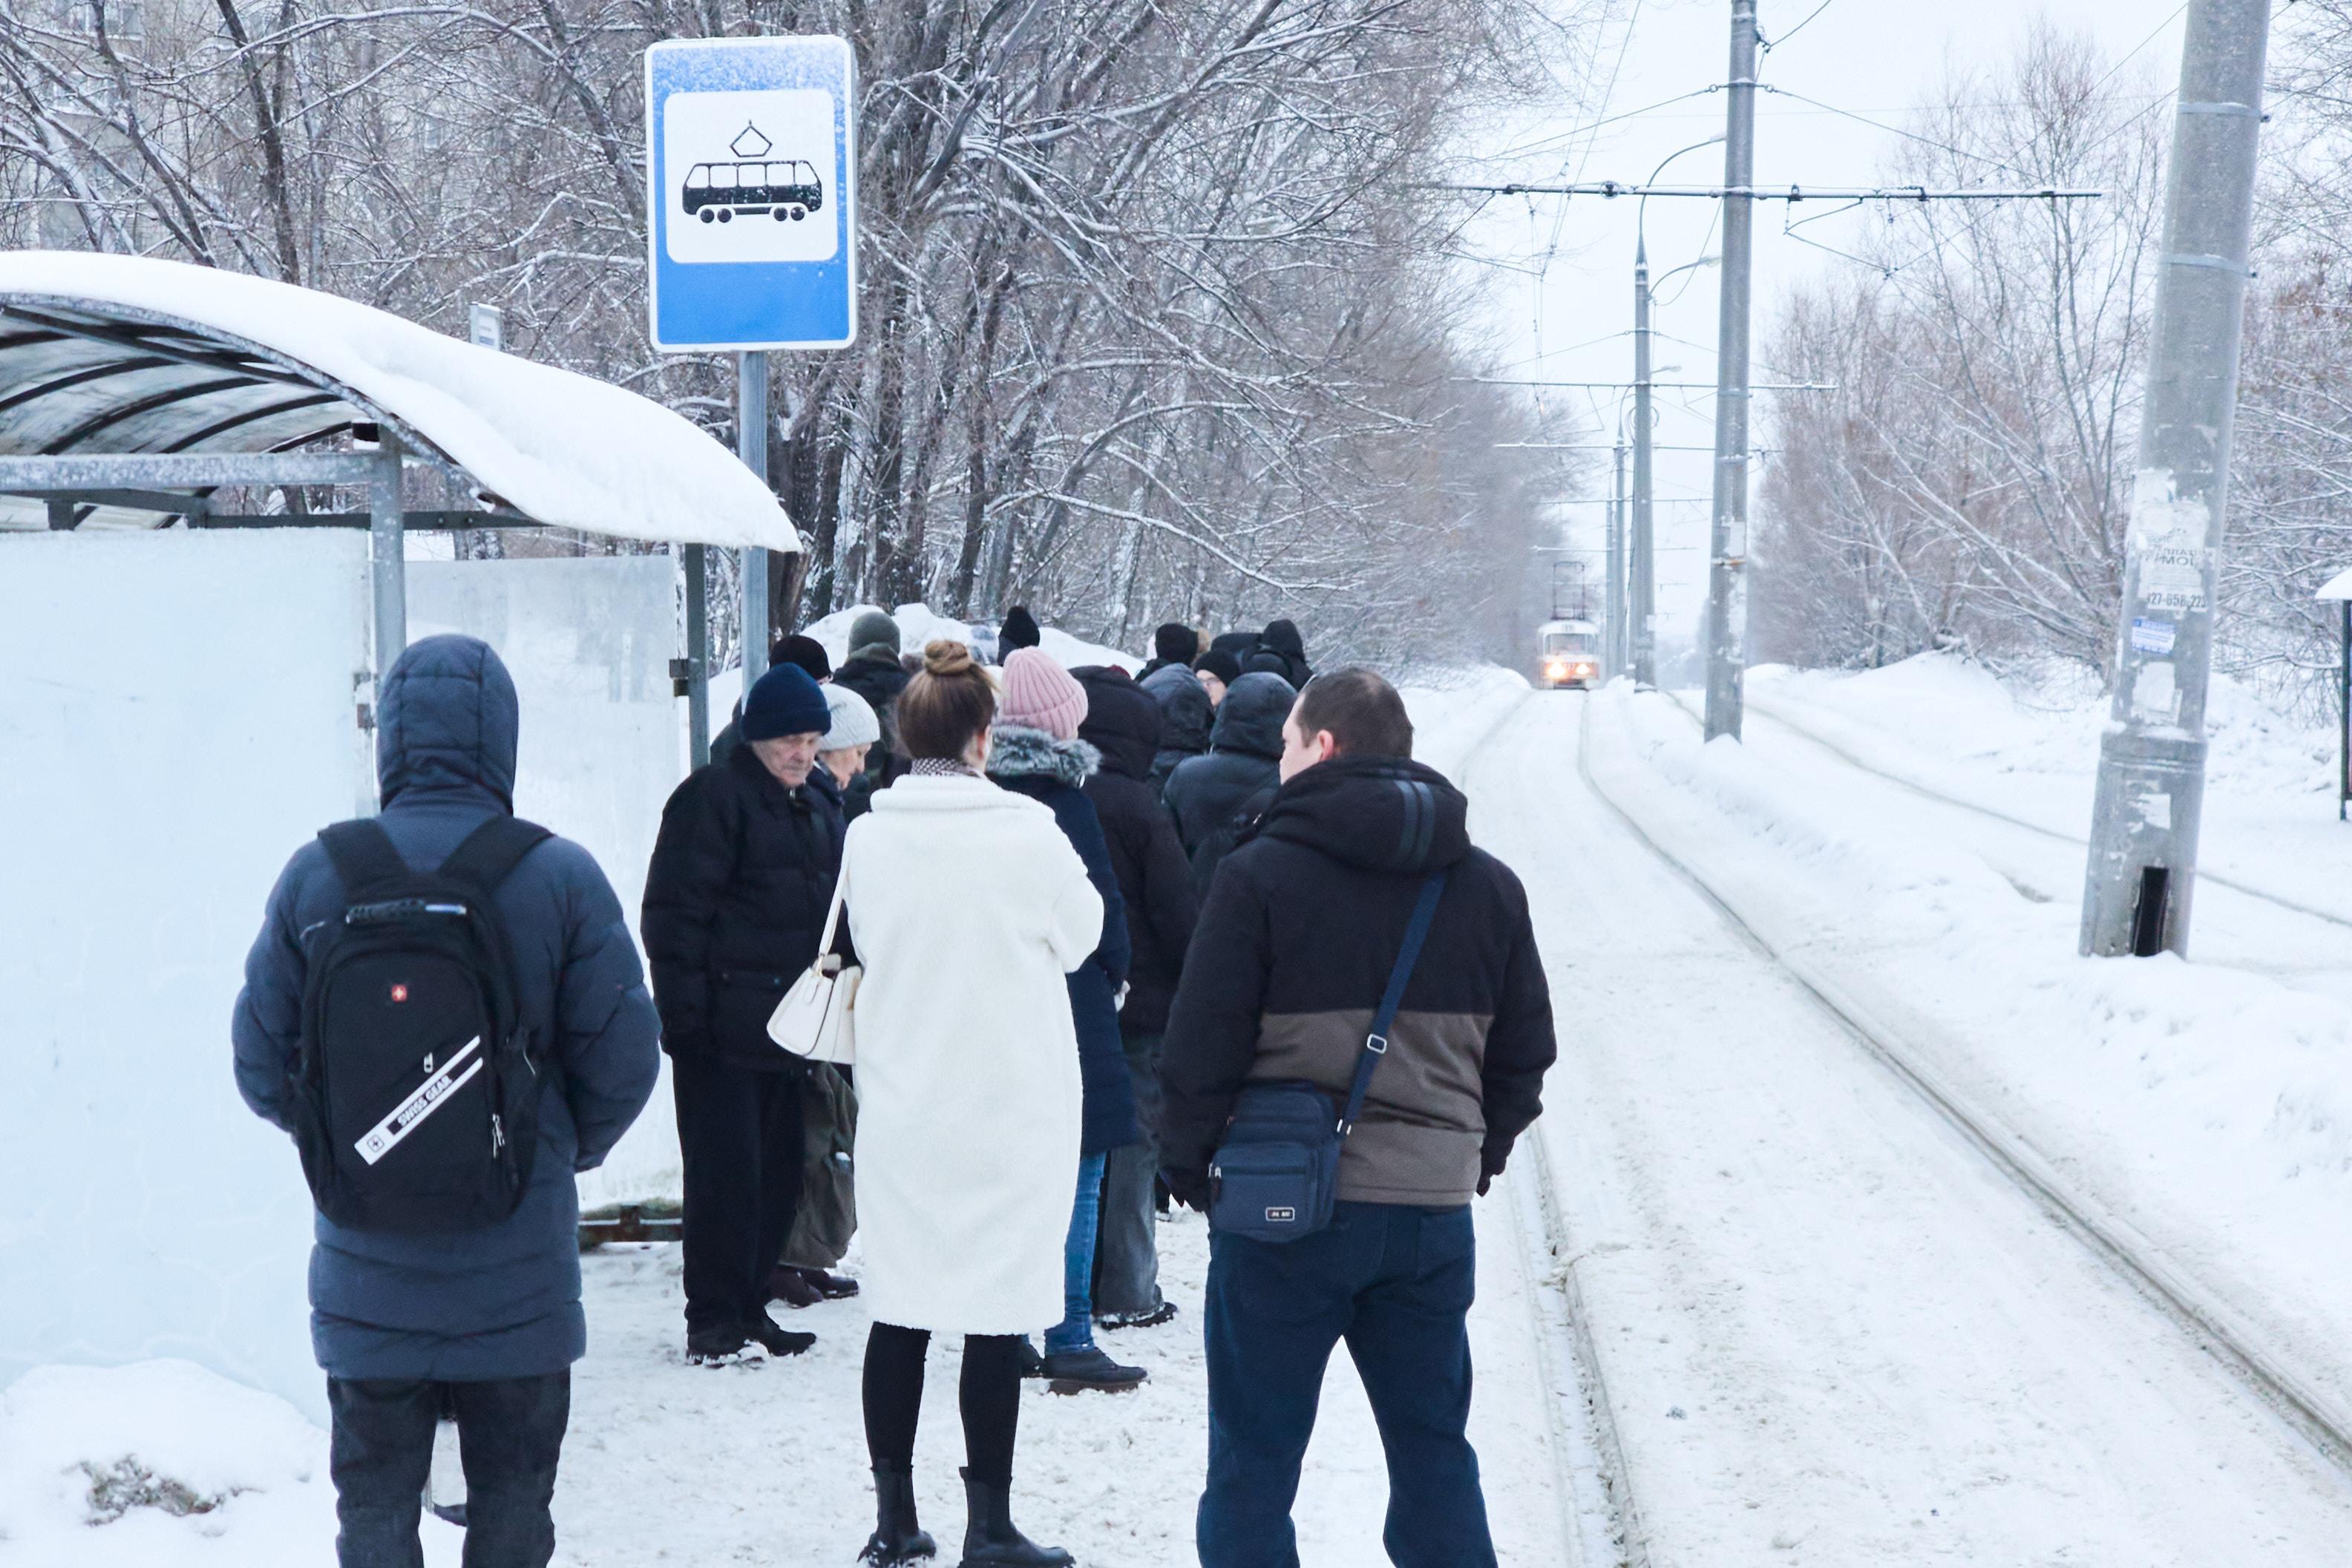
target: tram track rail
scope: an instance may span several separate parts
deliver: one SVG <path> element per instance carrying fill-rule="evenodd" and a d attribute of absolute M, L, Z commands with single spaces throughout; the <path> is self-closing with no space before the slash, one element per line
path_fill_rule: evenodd
<path fill-rule="evenodd" d="M 2169 1264 L 2133 1225 L 2074 1188 L 2032 1143 L 1946 1083 L 1914 1044 L 1877 1017 L 1867 1002 L 1826 969 L 1774 939 L 1698 866 L 1676 853 L 1598 779 L 1591 766 L 1592 704 L 1588 701 L 1580 717 L 1578 775 L 1588 792 L 1669 872 L 1710 906 L 1736 937 L 1785 975 L 1843 1033 L 1890 1072 L 2114 1274 L 2142 1296 L 2264 1407 L 2352 1480 L 2352 1413 L 2343 1409 L 2263 1343 L 2262 1335 L 2215 1293 Z"/>
<path fill-rule="evenodd" d="M 1584 1256 L 1559 1200 L 1554 1164 L 1538 1124 L 1518 1140 L 1518 1169 L 1504 1176 L 1519 1255 L 1526 1264 L 1530 1328 L 1537 1348 L 1550 1446 L 1562 1472 L 1557 1477 L 1560 1531 L 1570 1568 L 1649 1568 L 1649 1559 L 1603 1369 L 1581 1293 L 1578 1267 Z M 1537 695 L 1532 691 L 1507 708 L 1464 750 L 1463 783 L 1497 735 L 1526 713 Z"/>

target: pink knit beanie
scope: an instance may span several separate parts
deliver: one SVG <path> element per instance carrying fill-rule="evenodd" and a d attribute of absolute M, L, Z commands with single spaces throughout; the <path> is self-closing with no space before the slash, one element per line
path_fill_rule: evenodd
<path fill-rule="evenodd" d="M 1050 656 L 1034 647 L 1013 651 L 1003 666 L 1003 694 L 997 713 L 998 723 L 1039 729 L 1064 742 L 1075 739 L 1089 708 L 1086 690 Z"/>

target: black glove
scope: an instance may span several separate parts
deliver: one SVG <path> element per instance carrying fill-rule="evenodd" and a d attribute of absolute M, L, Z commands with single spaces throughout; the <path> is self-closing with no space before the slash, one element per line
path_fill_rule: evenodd
<path fill-rule="evenodd" d="M 1476 1195 L 1483 1197 L 1488 1194 L 1493 1180 L 1504 1172 L 1507 1160 L 1507 1149 L 1490 1149 L 1482 1152 L 1481 1173 L 1475 1187 Z"/>
<path fill-rule="evenodd" d="M 1205 1214 L 1209 1207 L 1210 1183 L 1206 1169 L 1181 1170 L 1171 1167 L 1161 1169 L 1160 1178 L 1175 1202 Z"/>

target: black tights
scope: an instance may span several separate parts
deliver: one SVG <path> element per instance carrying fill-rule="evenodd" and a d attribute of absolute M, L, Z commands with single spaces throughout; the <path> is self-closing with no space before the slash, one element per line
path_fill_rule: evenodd
<path fill-rule="evenodd" d="M 871 1326 L 863 1373 L 863 1405 L 871 1464 L 876 1470 L 911 1472 L 930 1333 L 877 1322 Z M 1010 1486 L 1021 1391 L 1019 1335 L 966 1335 L 959 1396 L 971 1479 L 996 1486 Z"/>

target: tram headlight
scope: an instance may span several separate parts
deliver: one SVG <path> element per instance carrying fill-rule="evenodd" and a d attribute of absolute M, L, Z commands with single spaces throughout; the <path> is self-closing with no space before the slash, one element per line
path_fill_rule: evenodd
<path fill-rule="evenodd" d="M 1548 662 L 1545 667 L 1545 675 L 1548 680 L 1558 681 L 1569 678 L 1570 671 L 1566 662 L 1555 659 Z"/>

